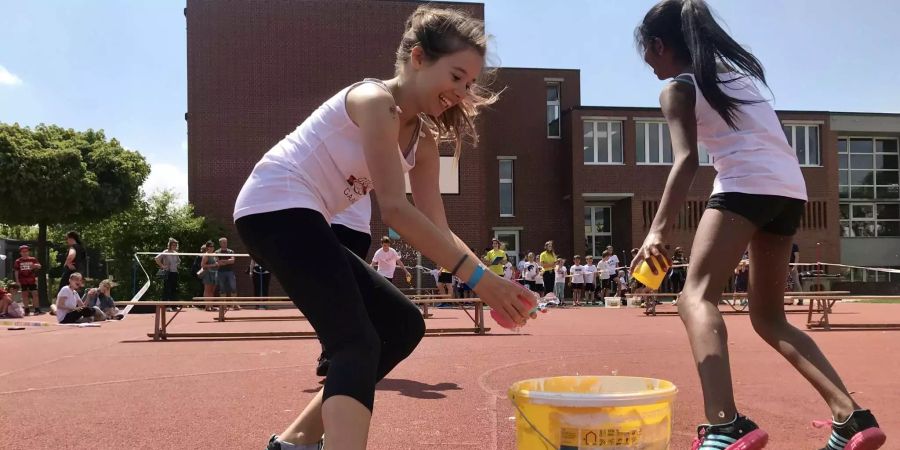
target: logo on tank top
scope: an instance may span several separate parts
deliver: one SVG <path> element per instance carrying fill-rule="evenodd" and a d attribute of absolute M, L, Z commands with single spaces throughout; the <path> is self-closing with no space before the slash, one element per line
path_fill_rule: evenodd
<path fill-rule="evenodd" d="M 372 181 L 367 178 L 356 178 L 355 176 L 351 175 L 346 181 L 349 186 L 344 191 L 345 196 L 352 202 L 354 202 L 360 198 L 368 194 L 371 189 L 372 191 Z"/>

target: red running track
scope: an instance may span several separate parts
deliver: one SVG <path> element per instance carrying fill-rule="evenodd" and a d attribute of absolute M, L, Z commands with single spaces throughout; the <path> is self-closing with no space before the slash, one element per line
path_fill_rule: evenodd
<path fill-rule="evenodd" d="M 262 449 L 270 433 L 282 431 L 321 385 L 313 373 L 320 346 L 313 339 L 151 342 L 145 335 L 152 329 L 152 315 L 132 315 L 123 322 L 106 322 L 99 328 L 30 328 L 24 331 L 0 331 L 0 449 L 184 449 L 191 448 Z M 578 374 L 613 374 L 671 379 L 679 388 L 672 449 L 688 449 L 696 426 L 702 419 L 699 387 L 683 328 L 677 316 L 644 317 L 638 309 L 583 308 L 552 311 L 529 324 L 520 336 L 497 329 L 490 336 L 427 336 L 415 353 L 379 385 L 370 435 L 370 449 L 465 449 L 510 450 L 515 448 L 513 410 L 506 397 L 506 388 L 515 381 L 533 377 Z M 820 449 L 829 432 L 810 427 L 811 420 L 829 417 L 828 409 L 809 385 L 783 360 L 753 334 L 747 315 L 728 315 L 729 338 L 738 406 L 770 432 L 770 449 Z M 900 331 L 811 331 L 860 403 L 874 410 L 889 438 L 885 449 L 900 448 L 900 391 L 896 374 L 900 373 Z M 192 310 L 180 315 L 169 331 L 308 330 L 309 324 L 299 321 L 212 322 L 213 314 Z M 838 304 L 833 322 L 900 322 L 900 305 Z M 431 327 L 464 326 L 468 320 L 459 311 L 435 310 L 436 318 L 427 321 Z M 242 311 L 233 315 L 288 315 L 290 311 Z M 802 327 L 806 314 L 789 314 L 790 321 Z"/>

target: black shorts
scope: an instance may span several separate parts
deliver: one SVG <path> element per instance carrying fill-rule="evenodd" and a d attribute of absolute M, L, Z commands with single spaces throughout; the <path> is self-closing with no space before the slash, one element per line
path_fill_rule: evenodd
<path fill-rule="evenodd" d="M 591 292 L 595 290 L 595 285 L 592 283 L 585 283 L 584 286 L 585 291 Z"/>
<path fill-rule="evenodd" d="M 443 272 L 442 270 L 439 274 L 438 279 L 438 283 L 442 283 L 451 284 L 452 282 L 452 274 L 448 272 Z"/>
<path fill-rule="evenodd" d="M 706 208 L 729 211 L 744 217 L 764 231 L 781 236 L 793 236 L 799 226 L 804 210 L 806 201 L 787 197 L 768 195 L 751 194 L 732 192 L 727 192 L 711 195 Z"/>
<path fill-rule="evenodd" d="M 611 289 L 615 289 L 612 282 L 610 281 L 613 279 L 609 278 L 611 279 L 600 279 L 599 282 L 599 289 L 607 289 L 607 290 Z"/>
<path fill-rule="evenodd" d="M 35 284 L 25 284 L 21 285 L 21 291 L 37 291 L 37 285 Z"/>
<path fill-rule="evenodd" d="M 584 288 L 584 284 L 582 283 L 572 283 L 571 285 L 573 290 L 583 290 Z"/>

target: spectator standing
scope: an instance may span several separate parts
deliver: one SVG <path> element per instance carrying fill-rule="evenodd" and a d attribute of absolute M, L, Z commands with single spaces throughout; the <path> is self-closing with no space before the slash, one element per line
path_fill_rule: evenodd
<path fill-rule="evenodd" d="M 218 270 L 216 280 L 219 296 L 224 297 L 232 297 L 236 296 L 236 279 L 233 265 L 236 259 L 232 256 L 226 256 L 234 253 L 234 251 L 228 247 L 228 239 L 222 236 L 219 240 L 220 247 L 215 253 L 221 255 L 227 255 L 217 257 L 217 262 Z M 236 310 L 240 310 L 241 306 L 235 305 L 231 307 Z M 227 309 L 227 306 L 222 306 Z"/>
<path fill-rule="evenodd" d="M 391 247 L 391 239 L 385 235 L 382 239 L 382 247 L 376 251 L 371 262 L 371 266 L 376 269 L 379 274 L 392 281 L 397 267 L 398 266 L 404 271 L 407 281 L 411 281 L 412 276 L 403 263 L 399 252 Z"/>
<path fill-rule="evenodd" d="M 492 245 L 491 249 L 486 252 L 483 258 L 484 263 L 486 264 L 491 271 L 499 276 L 504 277 L 505 270 L 505 266 L 508 261 L 507 253 L 501 249 L 501 243 L 498 239 L 494 238 L 491 244 Z"/>
<path fill-rule="evenodd" d="M 672 293 L 679 294 L 682 290 L 686 279 L 687 267 L 672 267 L 669 277 L 672 279 Z M 689 262 L 681 247 L 676 247 L 673 254 L 672 261 L 673 266 L 685 265 Z"/>
<path fill-rule="evenodd" d="M 595 301 L 597 273 L 597 267 L 593 260 L 593 256 L 588 254 L 585 258 L 584 271 L 584 291 L 585 301 L 588 305 Z"/>
<path fill-rule="evenodd" d="M 177 254 L 179 244 L 177 240 L 169 237 L 166 250 L 155 257 L 155 261 L 163 278 L 163 286 L 162 301 L 175 301 L 177 296 L 178 276 L 178 267 L 180 263 L 180 258 Z M 171 310 L 177 310 L 181 308 L 172 307 Z"/>
<path fill-rule="evenodd" d="M 218 271 L 218 259 L 215 255 L 215 247 L 213 241 L 207 241 L 204 247 L 203 255 L 200 262 L 201 269 L 197 272 L 197 276 L 201 279 L 204 288 L 203 297 L 209 298 L 215 296 L 215 291 L 217 283 Z M 212 311 L 216 308 L 207 305 L 206 311 Z"/>
<path fill-rule="evenodd" d="M 37 271 L 41 270 L 41 265 L 37 259 L 30 255 L 30 247 L 22 244 L 19 248 L 20 256 L 14 263 L 14 276 L 15 280 L 21 287 L 24 310 L 25 315 L 29 315 L 33 309 L 35 315 L 42 314 L 39 304 L 39 298 L 37 288 Z"/>
<path fill-rule="evenodd" d="M 249 267 L 247 272 L 251 277 L 254 288 L 254 296 L 263 297 L 269 297 L 269 289 L 271 277 L 271 273 L 256 261 L 251 258 Z M 259 305 L 256 309 L 265 309 L 265 306 Z"/>
<path fill-rule="evenodd" d="M 803 290 L 799 273 L 798 268 L 794 263 L 799 263 L 800 253 L 799 247 L 796 243 L 792 243 L 789 270 L 792 287 L 788 290 L 799 292 Z M 803 305 L 803 299 L 798 299 L 798 305 Z"/>
<path fill-rule="evenodd" d="M 60 289 L 68 285 L 69 276 L 73 273 L 77 272 L 84 276 L 87 267 L 85 250 L 79 234 L 75 231 L 69 231 L 66 235 L 68 247 L 67 254 L 62 267 L 62 274 L 59 286 Z"/>
<path fill-rule="evenodd" d="M 568 271 L 564 264 L 565 264 L 565 260 L 561 258 L 557 258 L 554 270 L 554 294 L 558 299 L 562 307 L 564 304 L 564 297 Z"/>
<path fill-rule="evenodd" d="M 524 280 L 524 284 L 533 292 L 539 292 L 537 288 L 537 278 L 540 278 L 540 268 L 538 264 L 535 260 L 535 256 L 533 252 L 529 252 L 526 256 L 523 267 L 523 272 L 522 276 Z"/>
<path fill-rule="evenodd" d="M 554 275 L 556 263 L 558 258 L 553 249 L 553 241 L 551 240 L 546 242 L 544 248 L 546 249 L 539 255 L 539 260 L 542 270 L 542 283 L 545 290 L 542 294 L 543 295 L 550 291 L 554 286 L 555 275 Z"/>

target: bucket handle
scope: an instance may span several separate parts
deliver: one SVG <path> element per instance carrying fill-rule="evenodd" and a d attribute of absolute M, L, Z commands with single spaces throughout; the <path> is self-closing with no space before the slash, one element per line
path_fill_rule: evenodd
<path fill-rule="evenodd" d="M 555 450 L 559 448 L 559 446 L 554 445 L 553 442 L 548 439 L 528 418 L 516 402 L 512 402 L 514 406 L 518 413 L 523 419 L 540 437 L 544 442 L 545 448 L 548 448 L 552 450 Z"/>

